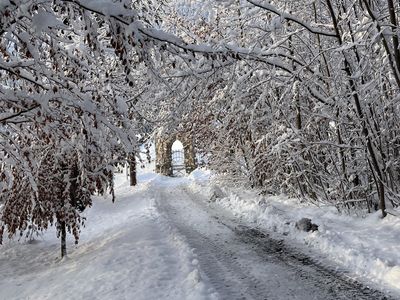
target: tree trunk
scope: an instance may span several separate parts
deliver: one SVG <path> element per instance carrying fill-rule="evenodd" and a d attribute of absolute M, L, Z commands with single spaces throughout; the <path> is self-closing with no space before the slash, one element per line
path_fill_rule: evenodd
<path fill-rule="evenodd" d="M 397 33 L 397 29 L 398 25 L 397 22 L 396 11 L 394 5 L 393 0 L 387 0 L 389 13 L 390 19 L 391 25 L 392 23 L 392 35 L 393 49 L 396 66 L 397 70 L 396 70 L 399 75 L 400 73 L 400 58 L 399 39 Z"/>
<path fill-rule="evenodd" d="M 63 220 L 62 222 L 60 222 L 61 240 L 61 258 L 65 257 L 67 256 L 66 239 L 66 224 Z"/>
<path fill-rule="evenodd" d="M 136 186 L 137 184 L 137 175 L 136 162 L 136 158 L 134 154 L 131 154 L 129 158 L 129 166 L 130 182 L 130 186 Z"/>
<path fill-rule="evenodd" d="M 379 191 L 380 189 L 379 198 L 379 207 L 382 212 L 382 216 L 383 218 L 386 217 L 387 213 L 386 211 L 385 196 L 385 189 L 384 185 L 382 181 L 380 181 L 379 184 Z"/>

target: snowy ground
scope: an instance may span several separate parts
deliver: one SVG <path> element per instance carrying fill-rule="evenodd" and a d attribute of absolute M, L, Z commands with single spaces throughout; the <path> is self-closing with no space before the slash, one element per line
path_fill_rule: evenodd
<path fill-rule="evenodd" d="M 0 299 L 30 299 L 34 300 L 51 299 L 195 299 L 214 299 L 213 290 L 208 288 L 198 277 L 198 265 L 191 251 L 156 209 L 154 200 L 149 193 L 150 187 L 148 182 L 143 182 L 134 190 L 128 186 L 124 176 L 117 175 L 116 189 L 118 201 L 113 204 L 110 199 L 97 198 L 87 215 L 87 224 L 82 233 L 79 245 L 75 247 L 72 240 L 69 244 L 69 258 L 60 262 L 57 258 L 59 251 L 59 242 L 52 230 L 33 243 L 26 242 L 8 241 L 0 249 Z M 151 176 L 141 178 L 141 180 L 151 179 Z"/>
<path fill-rule="evenodd" d="M 92 208 L 87 211 L 87 224 L 82 233 L 79 245 L 74 247 L 73 240 L 69 242 L 69 259 L 58 261 L 59 243 L 52 229 L 35 242 L 8 240 L 0 249 L 0 299 L 208 299 L 383 299 L 383 294 L 349 279 L 356 278 L 367 284 L 384 285 L 384 290 L 394 298 L 400 298 L 400 281 L 398 275 L 400 250 L 398 244 L 400 229 L 397 219 L 389 218 L 382 221 L 375 214 L 364 220 L 337 215 L 330 207 L 322 210 L 299 205 L 296 201 L 280 197 L 263 199 L 254 192 L 217 187 L 210 181 L 208 172 L 196 171 L 190 176 L 183 178 L 167 178 L 148 173 L 139 176 L 139 187 L 130 188 L 124 175 L 116 175 L 117 202 L 113 204 L 110 199 L 97 197 Z M 301 216 L 307 216 L 320 225 L 320 231 L 313 233 L 299 233 L 292 223 Z"/>

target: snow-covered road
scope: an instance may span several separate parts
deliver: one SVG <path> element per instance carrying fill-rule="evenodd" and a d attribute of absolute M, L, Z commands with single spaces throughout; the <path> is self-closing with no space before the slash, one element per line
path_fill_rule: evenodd
<path fill-rule="evenodd" d="M 285 245 L 283 241 L 271 238 L 268 234 L 241 224 L 232 216 L 214 206 L 208 206 L 206 197 L 192 191 L 184 184 L 179 184 L 179 180 L 173 179 L 166 179 L 165 184 L 159 182 L 153 188 L 158 209 L 179 232 L 196 255 L 199 262 L 200 272 L 204 280 L 216 290 L 220 299 L 386 299 L 384 295 L 379 292 L 364 286 L 315 263 L 309 258 Z"/>
<path fill-rule="evenodd" d="M 90 299 L 139 300 L 168 299 L 172 300 L 257 299 L 390 299 L 381 293 L 350 280 L 326 267 L 320 265 L 283 241 L 244 223 L 217 204 L 210 201 L 208 193 L 191 178 L 168 178 L 152 174 L 142 174 L 138 187 L 130 188 L 124 175 L 117 175 L 115 184 L 117 197 L 116 204 L 103 197 L 96 197 L 93 207 L 86 212 L 87 224 L 83 229 L 79 245 L 74 247 L 72 239 L 68 244 L 69 258 L 63 261 L 57 260 L 59 243 L 53 229 L 33 241 L 6 240 L 0 251 L 0 300 Z"/>

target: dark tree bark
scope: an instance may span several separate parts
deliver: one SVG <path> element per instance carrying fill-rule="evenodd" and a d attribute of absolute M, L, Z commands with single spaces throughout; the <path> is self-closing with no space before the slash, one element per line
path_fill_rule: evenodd
<path fill-rule="evenodd" d="M 66 257 L 67 255 L 66 238 L 66 224 L 63 220 L 61 223 L 60 221 L 60 227 L 61 249 L 61 258 Z"/>
<path fill-rule="evenodd" d="M 137 184 L 137 175 L 136 162 L 136 158 L 134 154 L 131 154 L 129 158 L 129 166 L 130 182 L 130 186 L 136 186 Z"/>
<path fill-rule="evenodd" d="M 399 39 L 397 33 L 397 29 L 398 25 L 397 21 L 396 12 L 393 0 L 387 0 L 389 13 L 390 19 L 391 24 L 393 25 L 392 28 L 392 36 L 393 48 L 395 60 L 398 75 L 400 72 L 400 58 Z"/>

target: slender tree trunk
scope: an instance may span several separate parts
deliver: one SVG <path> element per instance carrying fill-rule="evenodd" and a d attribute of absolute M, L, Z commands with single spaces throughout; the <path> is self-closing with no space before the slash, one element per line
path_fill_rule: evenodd
<path fill-rule="evenodd" d="M 240 46 L 243 47 L 244 37 L 244 31 L 242 17 L 241 9 L 240 0 L 238 0 L 237 3 L 238 7 L 237 11 L 238 15 L 238 19 L 240 31 Z"/>
<path fill-rule="evenodd" d="M 301 104 L 300 95 L 299 81 L 297 77 L 297 75 L 294 84 L 294 88 L 295 96 L 294 94 L 295 100 L 295 109 L 296 119 L 295 117 L 296 122 L 295 127 L 296 125 L 296 129 L 301 130 L 302 128 Z M 295 52 L 294 54 L 293 43 L 291 34 L 288 39 L 288 46 L 290 51 L 290 55 L 294 58 Z M 296 71 L 296 65 L 294 61 L 292 61 L 292 67 L 294 74 Z M 290 23 L 287 24 L 288 28 L 290 27 Z M 290 14 L 292 13 L 290 10 Z"/>
<path fill-rule="evenodd" d="M 65 221 L 61 221 L 63 222 L 60 222 L 61 240 L 61 258 L 66 257 L 67 255 L 66 238 L 66 225 Z"/>
<path fill-rule="evenodd" d="M 130 186 L 136 186 L 137 184 L 137 175 L 136 162 L 136 158 L 134 154 L 131 154 L 129 157 L 129 164 L 130 182 Z"/>
<path fill-rule="evenodd" d="M 398 25 L 397 21 L 396 12 L 393 0 L 387 0 L 389 13 L 390 19 L 391 24 L 393 25 L 392 28 L 392 36 L 393 48 L 396 66 L 397 68 L 397 72 L 400 73 L 400 58 L 399 39 L 397 33 L 397 29 Z"/>

